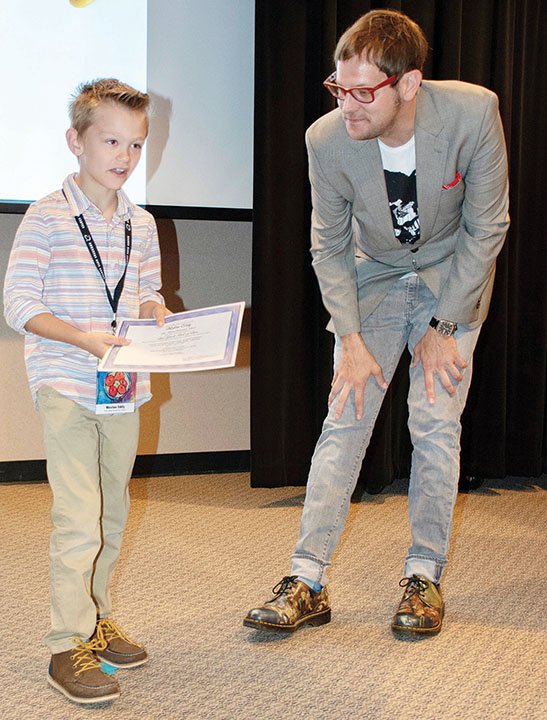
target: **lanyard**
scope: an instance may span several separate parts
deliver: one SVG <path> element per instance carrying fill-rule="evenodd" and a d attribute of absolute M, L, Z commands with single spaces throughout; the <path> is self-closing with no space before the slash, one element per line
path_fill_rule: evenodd
<path fill-rule="evenodd" d="M 83 214 L 79 214 L 75 219 L 94 263 L 104 283 L 107 296 L 114 315 L 111 325 L 113 332 L 117 326 L 116 317 L 119 300 L 122 293 L 131 252 L 132 244 L 132 230 L 130 218 L 125 221 L 125 267 L 122 275 L 120 278 L 112 295 L 107 284 L 103 263 L 96 245 L 87 224 Z"/>

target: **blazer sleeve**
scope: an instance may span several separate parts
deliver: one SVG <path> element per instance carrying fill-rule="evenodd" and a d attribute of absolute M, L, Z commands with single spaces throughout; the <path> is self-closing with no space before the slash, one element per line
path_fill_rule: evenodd
<path fill-rule="evenodd" d="M 361 331 L 355 268 L 351 203 L 333 188 L 322 168 L 309 131 L 306 136 L 309 164 L 309 175 L 312 199 L 311 242 L 312 265 L 317 277 L 324 305 L 331 316 L 335 331 L 340 336 Z"/>
<path fill-rule="evenodd" d="M 452 320 L 475 315 L 481 301 L 481 296 L 493 275 L 497 256 L 501 250 L 509 224 L 508 207 L 508 173 L 505 140 L 496 96 L 491 94 L 487 102 L 476 145 L 464 179 L 465 189 L 459 235 L 447 280 L 442 288 L 435 313 L 436 317 Z"/>

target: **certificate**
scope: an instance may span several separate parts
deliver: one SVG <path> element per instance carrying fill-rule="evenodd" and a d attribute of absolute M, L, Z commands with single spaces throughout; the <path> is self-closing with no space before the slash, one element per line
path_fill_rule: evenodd
<path fill-rule="evenodd" d="M 172 314 L 166 317 L 164 326 L 159 327 L 153 319 L 120 320 L 118 336 L 132 340 L 130 344 L 122 346 L 112 346 L 99 363 L 99 371 L 150 372 L 184 372 L 210 370 L 231 367 L 235 364 L 245 303 L 241 302 Z"/>

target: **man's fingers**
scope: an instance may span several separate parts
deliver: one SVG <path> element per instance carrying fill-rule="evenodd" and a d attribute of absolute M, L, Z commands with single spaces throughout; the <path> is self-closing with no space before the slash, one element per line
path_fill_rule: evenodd
<path fill-rule="evenodd" d="M 453 396 L 456 392 L 456 388 L 449 374 L 445 371 L 441 371 L 437 374 L 439 375 L 439 379 L 442 385 L 449 395 Z"/>
<path fill-rule="evenodd" d="M 343 413 L 347 399 L 349 395 L 351 388 L 347 383 L 342 390 L 341 390 L 336 408 L 335 415 L 337 419 L 340 419 Z"/>
<path fill-rule="evenodd" d="M 457 384 L 463 380 L 463 376 L 455 364 L 448 370 L 424 370 L 424 377 L 426 392 L 426 396 L 429 403 L 435 403 L 435 375 L 437 375 L 442 386 L 450 396 L 454 396 L 457 391 Z"/>
<path fill-rule="evenodd" d="M 435 404 L 435 390 L 434 373 L 431 371 L 426 371 L 424 368 L 424 377 L 425 389 L 427 401 L 431 404 Z"/>
<path fill-rule="evenodd" d="M 373 371 L 372 373 L 374 376 L 377 383 L 381 388 L 386 389 L 388 388 L 388 385 L 383 375 L 383 372 L 380 366 L 378 366 L 377 370 Z"/>
<path fill-rule="evenodd" d="M 352 334 L 342 339 L 342 353 L 340 361 L 335 370 L 328 401 L 330 406 L 335 403 L 334 412 L 337 419 L 341 418 L 345 408 L 348 397 L 352 394 L 355 407 L 355 416 L 359 421 L 364 415 L 364 401 L 365 387 L 372 373 L 375 377 L 377 384 L 383 388 L 388 388 L 383 375 L 382 370 L 372 354 L 367 349 L 361 337 L 355 342 Z"/>
<path fill-rule="evenodd" d="M 338 376 L 335 376 L 332 383 L 331 388 L 328 399 L 328 405 L 331 405 L 338 395 L 344 384 L 344 382 L 340 380 Z"/>
<path fill-rule="evenodd" d="M 364 410 L 364 397 L 365 385 L 360 385 L 355 388 L 355 403 L 356 419 L 360 421 L 363 416 Z"/>
<path fill-rule="evenodd" d="M 427 401 L 431 404 L 435 402 L 435 384 L 437 375 L 443 389 L 451 396 L 456 395 L 458 383 L 463 380 L 463 370 L 468 367 L 467 361 L 462 358 L 458 351 L 454 338 L 440 338 L 428 329 L 426 333 L 413 349 L 413 356 L 411 367 L 414 368 L 421 364 L 424 372 L 424 381 Z"/>
<path fill-rule="evenodd" d="M 422 360 L 420 350 L 419 344 L 417 344 L 414 349 L 412 355 L 410 367 L 413 368 L 417 366 L 421 361 Z"/>
<path fill-rule="evenodd" d="M 329 396 L 329 407 L 338 398 L 335 415 L 338 420 L 342 416 L 347 400 L 351 392 L 354 391 L 355 412 L 357 421 L 362 419 L 364 412 L 364 398 L 366 383 L 361 384 L 354 386 L 350 383 L 341 381 L 339 386 L 333 387 Z"/>

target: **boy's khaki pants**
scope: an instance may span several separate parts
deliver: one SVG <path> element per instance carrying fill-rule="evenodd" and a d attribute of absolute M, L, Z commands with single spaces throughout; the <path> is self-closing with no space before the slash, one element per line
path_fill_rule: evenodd
<path fill-rule="evenodd" d="M 48 478 L 53 494 L 52 513 L 53 528 L 50 541 L 51 603 L 51 629 L 44 639 L 52 653 L 64 652 L 74 646 L 73 636 L 87 641 L 95 629 L 97 616 L 106 617 L 111 613 L 110 580 L 120 549 L 122 537 L 129 510 L 128 484 L 136 455 L 139 430 L 139 412 L 114 415 L 97 415 L 65 397 L 50 387 L 41 387 L 37 393 L 38 407 L 43 426 Z"/>

